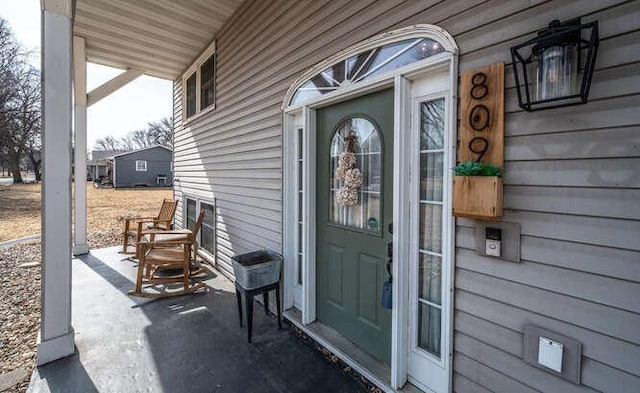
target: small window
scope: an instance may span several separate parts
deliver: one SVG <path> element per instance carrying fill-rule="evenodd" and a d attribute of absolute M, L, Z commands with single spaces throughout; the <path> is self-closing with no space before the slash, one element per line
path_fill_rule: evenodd
<path fill-rule="evenodd" d="M 186 80 L 186 105 L 187 117 L 191 117 L 191 116 L 195 115 L 197 106 L 196 105 L 196 101 L 197 97 L 196 96 L 197 91 L 196 84 L 196 73 L 194 73 Z"/>
<path fill-rule="evenodd" d="M 207 59 L 200 69 L 201 81 L 201 86 L 200 93 L 201 101 L 200 109 L 202 110 L 214 104 L 215 94 L 215 55 L 213 55 Z"/>
<path fill-rule="evenodd" d="M 187 198 L 186 201 L 186 213 L 184 217 L 185 219 L 183 223 L 185 229 L 191 229 L 194 227 L 196 220 L 196 200 Z"/>
<path fill-rule="evenodd" d="M 209 201 L 205 201 L 197 198 L 186 197 L 184 202 L 183 219 L 182 224 L 185 229 L 193 230 L 197 219 L 201 211 L 204 211 L 204 217 L 198 234 L 196 239 L 200 249 L 205 251 L 213 257 L 216 253 L 216 231 L 215 227 L 216 217 L 216 211 L 215 204 Z"/>
<path fill-rule="evenodd" d="M 136 171 L 147 171 L 147 161 L 143 160 L 136 160 Z"/>
<path fill-rule="evenodd" d="M 211 254 L 215 254 L 215 229 L 214 225 L 215 221 L 215 210 L 213 204 L 201 202 L 200 206 L 205 212 L 205 214 L 201 228 L 201 239 L 200 246 Z"/>
<path fill-rule="evenodd" d="M 215 98 L 216 90 L 215 86 L 216 78 L 216 65 L 215 42 L 209 47 L 203 53 L 185 72 L 183 78 L 183 90 L 184 110 L 187 119 L 197 116 L 204 111 L 211 109 L 215 106 Z"/>

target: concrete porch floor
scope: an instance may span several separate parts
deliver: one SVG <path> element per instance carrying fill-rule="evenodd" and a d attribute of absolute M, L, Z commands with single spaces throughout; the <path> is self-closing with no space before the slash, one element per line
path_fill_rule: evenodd
<path fill-rule="evenodd" d="M 253 344 L 246 342 L 246 327 L 239 328 L 234 284 L 215 270 L 206 282 L 212 288 L 206 293 L 156 300 L 135 298 L 125 295 L 134 285 L 136 264 L 117 253 L 118 247 L 93 250 L 88 255 L 73 260 L 73 326 L 75 330 L 76 354 L 38 368 L 34 371 L 29 388 L 32 393 L 63 392 L 364 392 L 364 388 L 323 359 L 322 355 L 294 336 L 286 324 L 278 331 L 276 318 L 272 315 L 266 316 L 261 305 L 254 304 Z"/>

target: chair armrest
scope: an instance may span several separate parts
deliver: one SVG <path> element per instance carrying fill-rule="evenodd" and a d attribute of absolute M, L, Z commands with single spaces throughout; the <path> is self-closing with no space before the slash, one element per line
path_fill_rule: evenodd
<path fill-rule="evenodd" d="M 143 244 L 147 245 L 151 248 L 168 244 L 169 243 L 173 245 L 180 244 L 193 244 L 193 238 L 191 230 L 183 229 L 185 230 L 173 230 L 169 231 L 161 230 L 148 230 L 142 233 L 139 233 L 138 240 L 138 244 Z M 155 237 L 159 235 L 159 239 Z"/>
<path fill-rule="evenodd" d="M 188 235 L 192 233 L 191 230 L 185 229 L 168 230 L 156 229 L 147 229 L 140 232 L 144 235 L 149 234 L 165 234 L 170 235 L 175 234 Z"/>
<path fill-rule="evenodd" d="M 123 221 L 128 220 L 126 221 L 137 220 L 153 220 L 157 218 L 155 217 L 150 217 L 132 216 L 121 216 L 117 218 L 119 221 Z"/>
<path fill-rule="evenodd" d="M 190 240 L 184 239 L 180 240 L 166 240 L 160 241 L 146 242 L 142 244 L 147 244 L 154 247 L 159 246 L 165 246 L 186 245 L 191 245 L 194 243 Z"/>
<path fill-rule="evenodd" d="M 141 221 L 148 220 L 152 220 L 156 218 L 154 217 L 126 217 L 122 216 L 117 219 L 124 222 L 124 229 L 123 231 L 125 235 L 135 228 L 135 226 L 131 225 Z M 140 228 L 140 225 L 137 227 Z"/>
<path fill-rule="evenodd" d="M 166 222 L 170 222 L 173 220 L 159 219 L 158 219 L 154 217 L 149 217 L 145 218 L 142 218 L 138 220 L 138 222 L 143 223 L 149 223 Z"/>
<path fill-rule="evenodd" d="M 143 252 L 148 249 L 168 247 L 173 247 L 182 245 L 186 245 L 190 246 L 193 245 L 193 241 L 186 239 L 182 239 L 178 240 L 174 240 L 154 241 L 143 241 L 138 244 L 143 250 Z"/>
<path fill-rule="evenodd" d="M 154 226 L 158 226 L 158 224 L 165 224 L 168 228 L 172 223 L 173 219 L 153 219 L 155 220 L 147 221 L 145 222 L 153 222 Z"/>
<path fill-rule="evenodd" d="M 138 227 L 138 231 L 142 233 L 147 233 L 147 231 L 157 229 L 155 228 L 146 228 L 148 229 L 143 228 L 143 225 L 146 224 L 153 223 L 153 226 L 156 227 L 158 223 L 163 223 L 167 225 L 171 224 L 172 220 L 159 219 L 151 218 L 153 219 L 149 219 L 137 221 Z"/>

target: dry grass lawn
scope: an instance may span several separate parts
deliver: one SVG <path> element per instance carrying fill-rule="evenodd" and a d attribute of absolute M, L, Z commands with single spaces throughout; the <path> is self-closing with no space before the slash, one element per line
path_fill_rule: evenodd
<path fill-rule="evenodd" d="M 88 232 L 119 230 L 123 224 L 117 220 L 121 216 L 153 216 L 157 214 L 163 199 L 172 197 L 172 192 L 170 188 L 154 189 L 130 189 L 94 188 L 93 183 L 87 183 L 87 210 Z M 40 219 L 41 203 L 41 184 L 17 184 L 13 185 L 0 186 L 0 242 L 40 233 L 41 229 Z"/>

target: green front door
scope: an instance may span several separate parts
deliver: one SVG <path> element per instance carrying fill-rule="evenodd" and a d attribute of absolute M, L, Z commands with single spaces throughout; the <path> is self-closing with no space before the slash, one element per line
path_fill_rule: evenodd
<path fill-rule="evenodd" d="M 319 321 L 331 327 L 382 362 L 390 364 L 391 311 L 381 307 L 380 301 L 384 283 L 388 277 L 386 264 L 389 244 L 392 238 L 391 229 L 393 202 L 393 89 L 388 89 L 317 110 L 317 316 Z"/>

